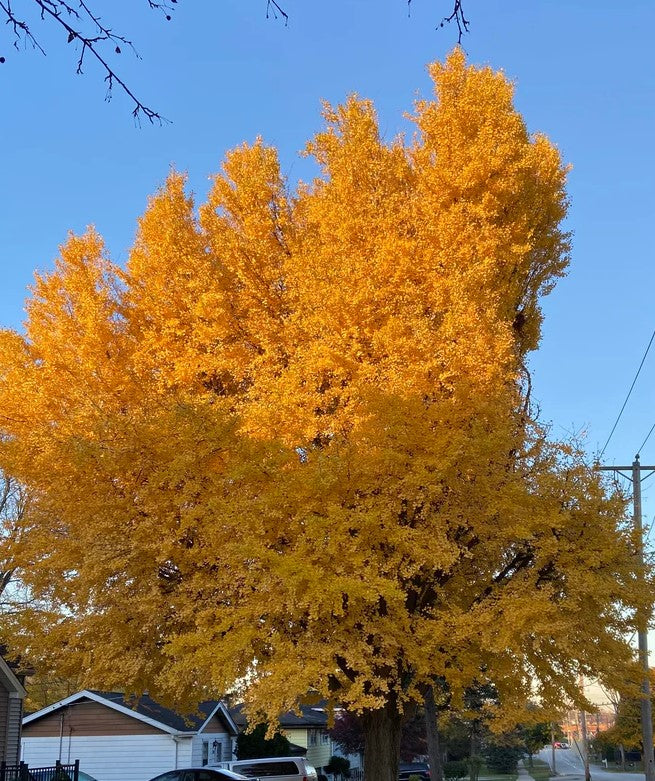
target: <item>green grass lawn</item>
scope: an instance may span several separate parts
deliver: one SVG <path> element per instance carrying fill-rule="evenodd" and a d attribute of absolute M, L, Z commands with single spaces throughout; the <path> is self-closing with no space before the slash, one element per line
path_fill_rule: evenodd
<path fill-rule="evenodd" d="M 483 763 L 480 768 L 479 777 L 479 781 L 516 781 L 518 774 L 499 774 L 491 770 Z"/>
<path fill-rule="evenodd" d="M 551 778 L 553 774 L 548 763 L 540 759 L 533 758 L 533 768 L 529 768 L 527 759 L 524 764 L 528 772 L 535 781 L 547 781 L 547 779 Z"/>
<path fill-rule="evenodd" d="M 479 781 L 514 781 L 518 778 L 518 774 L 493 774 L 490 772 L 486 772 L 481 774 L 480 772 Z"/>

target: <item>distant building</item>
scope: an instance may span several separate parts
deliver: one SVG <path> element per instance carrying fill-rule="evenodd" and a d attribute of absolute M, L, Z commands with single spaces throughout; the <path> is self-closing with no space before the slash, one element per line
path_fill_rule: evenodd
<path fill-rule="evenodd" d="M 594 713 L 586 713 L 586 718 L 587 734 L 588 738 L 592 738 L 600 732 L 610 729 L 615 724 L 615 717 L 614 712 L 606 708 L 598 708 Z M 581 738 L 581 730 L 580 711 L 573 709 L 566 712 L 565 716 L 560 725 L 562 731 L 570 743 Z"/>

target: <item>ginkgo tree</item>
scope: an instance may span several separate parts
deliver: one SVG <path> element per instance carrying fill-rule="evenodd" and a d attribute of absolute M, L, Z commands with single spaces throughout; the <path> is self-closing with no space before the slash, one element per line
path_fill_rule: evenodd
<path fill-rule="evenodd" d="M 367 781 L 396 781 L 401 723 L 436 681 L 454 708 L 471 687 L 492 683 L 501 703 L 536 697 L 545 705 L 575 694 L 578 672 L 612 678 L 631 657 L 623 636 L 636 606 L 645 603 L 621 496 L 609 493 L 571 445 L 552 443 L 530 414 L 525 360 L 540 338 L 540 300 L 567 268 L 569 245 L 561 224 L 566 212 L 565 171 L 556 148 L 544 136 L 531 136 L 513 105 L 513 87 L 501 73 L 468 65 L 458 49 L 444 63 L 430 66 L 436 97 L 416 103 L 416 138 L 383 141 L 372 104 L 356 97 L 324 110 L 325 127 L 306 147 L 320 169 L 316 179 L 293 190 L 282 178 L 276 151 L 259 140 L 229 152 L 205 202 L 198 207 L 175 172 L 149 203 L 125 268 L 112 264 L 96 231 L 68 238 L 52 273 L 38 277 L 27 305 L 25 333 L 0 333 L 0 467 L 30 489 L 31 505 L 10 551 L 35 599 L 14 633 L 32 657 L 87 685 L 149 692 L 189 708 L 209 693 L 239 692 L 252 721 L 270 723 L 300 702 L 320 697 L 361 714 L 365 732 Z"/>

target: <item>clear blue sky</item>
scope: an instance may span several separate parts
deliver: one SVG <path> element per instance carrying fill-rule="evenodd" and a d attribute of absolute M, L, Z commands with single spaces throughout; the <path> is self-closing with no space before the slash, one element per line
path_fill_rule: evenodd
<path fill-rule="evenodd" d="M 75 51 L 60 32 L 34 27 L 49 55 L 13 50 L 5 37 L 0 51 L 8 60 L 0 67 L 3 113 L 0 129 L 4 189 L 0 223 L 0 325 L 19 327 L 26 290 L 35 269 L 48 269 L 68 230 L 80 231 L 93 222 L 104 236 L 115 261 L 123 261 L 147 197 L 165 177 L 171 163 L 189 173 L 191 186 L 201 199 L 226 150 L 259 134 L 279 148 L 284 169 L 292 181 L 312 173 L 296 153 L 320 126 L 320 99 L 339 101 L 352 91 L 375 100 L 386 137 L 405 127 L 401 114 L 410 109 L 416 95 L 430 92 L 425 63 L 443 58 L 456 41 L 455 28 L 434 29 L 451 0 L 413 0 L 410 18 L 405 0 L 279 0 L 291 16 L 288 27 L 266 18 L 266 0 L 180 0 L 171 23 L 148 10 L 146 0 L 92 0 L 113 27 L 134 40 L 144 60 L 136 62 L 124 52 L 115 64 L 142 100 L 172 120 L 171 125 L 134 127 L 130 104 L 117 90 L 112 103 L 105 103 L 101 72 L 89 62 L 84 78 L 74 75 Z M 585 431 L 590 452 L 603 446 L 655 325 L 653 251 L 655 102 L 652 36 L 655 25 L 655 2 L 646 0 L 464 0 L 472 28 L 463 43 L 471 61 L 501 67 L 517 84 L 516 100 L 531 130 L 546 132 L 571 164 L 569 227 L 575 232 L 572 271 L 545 303 L 546 321 L 541 349 L 533 358 L 534 395 L 557 437 L 565 431 Z M 629 462 L 655 420 L 652 388 L 655 380 L 655 346 L 604 458 L 610 463 Z M 655 462 L 655 433 L 642 453 L 642 462 Z M 655 503 L 646 495 L 647 521 L 651 522 Z"/>

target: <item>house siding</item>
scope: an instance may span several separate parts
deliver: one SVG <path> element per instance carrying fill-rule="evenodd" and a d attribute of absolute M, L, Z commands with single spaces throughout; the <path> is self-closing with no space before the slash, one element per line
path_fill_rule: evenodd
<path fill-rule="evenodd" d="M 58 737 L 63 733 L 64 737 L 70 734 L 75 736 L 126 735 L 161 735 L 162 731 L 136 718 L 126 715 L 100 703 L 84 698 L 24 725 L 23 732 L 24 737 Z"/>
<path fill-rule="evenodd" d="M 147 781 L 158 774 L 180 767 L 190 766 L 192 758 L 191 754 L 192 742 L 191 737 L 175 737 L 160 733 L 156 735 L 77 736 L 70 734 L 61 740 L 57 737 L 42 737 L 28 736 L 24 733 L 22 743 L 22 760 L 33 766 L 50 766 L 59 758 L 64 764 L 80 759 L 80 768 L 100 781 Z"/>
<path fill-rule="evenodd" d="M 283 730 L 290 742 L 307 749 L 307 761 L 316 768 L 321 768 L 328 764 L 330 758 L 332 753 L 332 747 L 331 740 L 324 741 L 323 736 L 327 734 L 326 730 L 319 728 L 308 728 L 287 728 Z M 315 733 L 317 741 L 315 745 L 312 744 L 311 733 Z"/>
<path fill-rule="evenodd" d="M 9 694 L 0 681 L 0 760 L 10 762 L 8 752 L 7 729 L 9 720 L 8 716 L 9 704 Z"/>
<path fill-rule="evenodd" d="M 322 768 L 328 764 L 331 756 L 331 743 L 319 743 L 318 745 L 309 747 L 307 753 L 307 759 L 310 764 L 317 768 Z"/>
<path fill-rule="evenodd" d="M 192 764 L 199 767 L 205 764 L 221 764 L 234 760 L 234 743 L 232 737 L 226 727 L 220 712 L 211 717 L 198 734 L 193 738 L 192 757 Z M 206 753 L 202 751 L 204 742 L 207 744 Z"/>
<path fill-rule="evenodd" d="M 6 730 L 6 763 L 11 764 L 18 763 L 20 756 L 21 723 L 22 717 L 22 698 L 18 696 L 10 694 L 8 698 L 8 707 L 7 711 L 8 715 Z"/>
<path fill-rule="evenodd" d="M 22 700 L 26 693 L 20 678 L 16 676 L 0 653 L 0 760 L 12 764 L 18 762 L 20 746 L 20 736 L 22 713 Z"/>
<path fill-rule="evenodd" d="M 207 764 L 225 763 L 234 760 L 232 738 L 224 731 L 224 730 L 221 732 L 211 732 L 203 731 L 193 738 L 191 762 L 193 766 L 201 767 L 203 764 L 203 743 L 208 743 L 207 756 Z M 220 757 L 218 751 L 213 748 L 214 740 L 220 745 Z"/>
<path fill-rule="evenodd" d="M 301 728 L 296 729 L 290 728 L 285 728 L 283 731 L 290 742 L 296 745 L 304 748 L 308 748 L 307 728 Z"/>
<path fill-rule="evenodd" d="M 215 714 L 203 728 L 203 732 L 208 733 L 212 733 L 227 734 L 223 721 L 217 716 Z"/>

